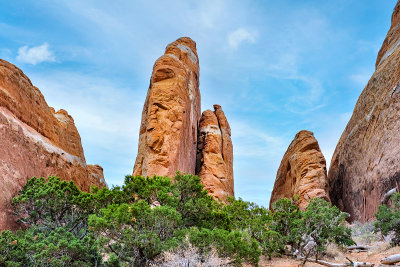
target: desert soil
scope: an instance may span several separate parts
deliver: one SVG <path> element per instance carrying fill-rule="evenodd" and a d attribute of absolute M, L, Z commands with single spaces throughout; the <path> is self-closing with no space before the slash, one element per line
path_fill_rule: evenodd
<path fill-rule="evenodd" d="M 346 257 L 354 261 L 365 262 L 370 262 L 375 264 L 375 266 L 379 266 L 381 258 L 386 257 L 390 255 L 396 254 L 400 254 L 400 247 L 391 247 L 385 242 L 377 242 L 373 244 L 368 252 L 347 252 L 341 251 L 337 249 L 332 249 L 328 250 L 328 255 L 323 257 L 322 259 L 331 262 L 339 263 L 343 263 L 347 262 Z M 274 259 L 270 260 L 266 257 L 262 257 L 259 264 L 260 267 L 274 266 L 275 267 L 297 267 L 301 265 L 301 261 L 288 257 L 272 258 Z M 314 263 L 306 263 L 304 267 L 321 267 L 322 265 Z M 243 265 L 246 267 L 250 267 L 252 265 Z M 400 265 L 390 265 L 393 266 L 400 266 Z"/>

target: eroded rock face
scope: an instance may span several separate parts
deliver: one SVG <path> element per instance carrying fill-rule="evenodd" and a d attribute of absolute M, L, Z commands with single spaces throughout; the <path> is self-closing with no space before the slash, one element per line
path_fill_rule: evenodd
<path fill-rule="evenodd" d="M 155 63 L 150 83 L 142 114 L 142 119 L 139 137 L 139 148 L 134 168 L 133 175 L 154 176 L 152 175 L 172 176 L 178 171 L 195 174 L 197 138 L 198 124 L 201 113 L 199 83 L 199 62 L 196 50 L 196 43 L 189 38 L 183 37 L 168 45 L 164 54 Z"/>
<path fill-rule="evenodd" d="M 159 58 L 154 65 L 149 87 L 142 114 L 142 119 L 139 137 L 138 153 L 132 175 L 152 176 L 156 175 L 173 177 L 176 171 L 199 175 L 207 189 L 217 198 L 225 201 L 228 196 L 233 196 L 233 151 L 231 139 L 231 131 L 224 113 L 219 105 L 214 105 L 215 112 L 208 110 L 201 115 L 199 83 L 199 62 L 194 41 L 187 37 L 183 37 L 168 45 L 164 55 Z"/>
<path fill-rule="evenodd" d="M 106 186 L 106 183 L 104 177 L 103 168 L 99 165 L 95 164 L 97 165 L 87 165 L 88 173 L 88 177 L 90 184 L 100 186 Z"/>
<path fill-rule="evenodd" d="M 398 2 L 394 10 L 391 27 L 378 55 L 375 72 L 361 94 L 356 104 L 353 114 L 344 131 L 338 143 L 332 159 L 328 177 L 330 185 L 330 196 L 332 203 L 336 205 L 342 210 L 351 214 L 350 219 L 364 222 L 373 217 L 384 194 L 393 187 L 399 188 L 400 176 L 400 130 L 400 46 L 400 3 Z"/>
<path fill-rule="evenodd" d="M 87 167 L 82 148 L 80 136 L 74 124 L 72 117 L 64 110 L 56 111 L 47 105 L 43 96 L 39 90 L 33 86 L 28 77 L 18 68 L 4 60 L 0 60 L 0 231 L 4 229 L 12 229 L 16 227 L 10 204 L 12 199 L 25 184 L 27 180 L 33 177 L 46 177 L 53 174 L 67 180 L 73 180 L 81 190 L 88 191 L 92 185 L 101 187 L 106 185 L 102 173 L 98 172 L 96 177 L 92 175 L 92 171 Z"/>
<path fill-rule="evenodd" d="M 326 161 L 312 132 L 303 130 L 296 134 L 294 139 L 289 146 L 280 164 L 271 197 L 270 202 L 270 209 L 272 204 L 273 203 L 282 198 L 293 198 L 295 195 L 299 197 L 298 205 L 303 211 L 311 198 L 322 198 L 329 201 L 328 192 L 329 192 L 326 165 Z"/>
<path fill-rule="evenodd" d="M 228 122 L 220 106 L 218 105 L 214 105 L 214 112 L 210 110 L 204 111 L 200 120 L 197 157 L 196 174 L 201 178 L 202 182 L 212 195 L 216 198 L 225 202 L 228 196 L 234 196 L 233 160 L 233 148 L 231 138 L 231 130 Z"/>

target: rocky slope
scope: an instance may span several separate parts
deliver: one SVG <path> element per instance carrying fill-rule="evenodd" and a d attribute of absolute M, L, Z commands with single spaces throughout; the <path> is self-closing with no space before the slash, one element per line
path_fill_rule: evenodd
<path fill-rule="evenodd" d="M 330 196 L 332 203 L 338 206 L 342 210 L 351 214 L 351 220 L 365 221 L 373 217 L 384 194 L 393 187 L 399 188 L 400 176 L 400 130 L 400 46 L 400 4 L 399 1 L 393 11 L 392 24 L 377 58 L 375 72 L 361 94 L 356 104 L 353 114 L 344 131 L 338 143 L 332 159 L 328 177 L 330 186 Z"/>
<path fill-rule="evenodd" d="M 234 196 L 233 165 L 233 148 L 231 138 L 231 130 L 228 122 L 220 106 L 218 105 L 214 105 L 214 112 L 210 110 L 204 111 L 200 120 L 198 144 L 198 149 L 196 169 L 196 173 L 202 180 L 202 182 L 212 195 L 221 200 L 226 202 L 227 196 Z"/>
<path fill-rule="evenodd" d="M 189 38 L 183 37 L 168 45 L 164 54 L 155 62 L 142 114 L 142 119 L 139 136 L 138 153 L 133 171 L 133 175 L 151 176 L 155 175 L 166 176 L 174 176 L 176 171 L 192 174 L 199 174 L 207 188 L 218 198 L 225 200 L 227 195 L 233 195 L 233 158 L 229 124 L 220 106 L 215 105 L 215 112 L 207 111 L 203 114 L 202 124 L 199 130 L 199 124 L 201 116 L 201 104 L 199 85 L 199 61 L 196 49 L 196 43 Z M 208 122 L 212 122 L 212 126 L 208 127 Z M 200 143 L 198 148 L 198 138 Z"/>
<path fill-rule="evenodd" d="M 303 130 L 296 134 L 294 139 L 289 146 L 280 164 L 271 197 L 270 202 L 270 209 L 272 204 L 273 203 L 282 198 L 293 198 L 293 196 L 298 196 L 299 198 L 298 204 L 301 209 L 305 209 L 308 203 L 311 198 L 322 198 L 329 201 L 328 192 L 328 185 L 326 165 L 326 161 L 312 132 Z"/>
<path fill-rule="evenodd" d="M 79 134 L 70 115 L 64 110 L 56 111 L 48 105 L 38 88 L 34 87 L 28 77 L 18 68 L 4 60 L 0 60 L 0 230 L 12 228 L 16 226 L 10 207 L 11 200 L 23 186 L 29 178 L 34 176 L 41 177 L 46 177 L 53 174 L 67 180 L 73 180 L 81 190 L 89 190 L 92 185 L 105 186 L 105 182 L 102 171 L 98 167 L 87 165 L 85 159 Z"/>

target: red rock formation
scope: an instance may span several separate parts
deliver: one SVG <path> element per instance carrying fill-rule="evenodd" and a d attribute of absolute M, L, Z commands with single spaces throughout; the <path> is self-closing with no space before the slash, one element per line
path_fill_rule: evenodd
<path fill-rule="evenodd" d="M 231 138 L 231 130 L 223 111 L 219 105 L 214 105 L 214 113 L 210 110 L 204 111 L 200 120 L 196 170 L 196 174 L 201 178 L 202 182 L 209 191 L 214 197 L 225 202 L 228 196 L 234 196 L 233 162 L 233 148 Z"/>
<path fill-rule="evenodd" d="M 303 211 L 311 198 L 322 198 L 329 201 L 328 192 L 328 185 L 326 165 L 326 161 L 312 132 L 303 130 L 296 134 L 294 139 L 289 146 L 280 164 L 271 197 L 270 202 L 270 209 L 272 204 L 273 203 L 282 198 L 293 198 L 295 195 L 299 197 L 298 205 Z"/>
<path fill-rule="evenodd" d="M 103 168 L 99 165 L 95 164 L 97 165 L 87 165 L 88 173 L 89 174 L 88 176 L 89 184 L 98 186 L 102 187 L 107 186 L 107 185 L 104 178 Z"/>
<path fill-rule="evenodd" d="M 46 177 L 53 174 L 67 180 L 73 180 L 81 190 L 89 190 L 91 185 L 105 186 L 104 178 L 97 172 L 98 176 L 92 175 L 91 168 L 87 167 L 84 156 L 80 137 L 72 118 L 66 111 L 62 110 L 55 112 L 53 108 L 49 107 L 39 89 L 33 86 L 28 77 L 18 68 L 4 60 L 0 60 L 0 195 L 0 230 L 12 228 L 16 226 L 10 205 L 11 200 L 25 184 L 28 179 L 34 176 L 41 177 Z"/>
<path fill-rule="evenodd" d="M 374 73 L 358 99 L 353 114 L 344 131 L 338 143 L 332 159 L 328 177 L 330 185 L 330 197 L 333 203 L 342 210 L 350 213 L 352 221 L 356 220 L 364 222 L 373 217 L 384 194 L 392 188 L 397 187 L 400 181 L 400 130 L 400 46 L 400 2 L 398 2 L 394 10 L 392 18 L 392 24 L 377 58 L 376 69 Z"/>
<path fill-rule="evenodd" d="M 376 68 L 396 50 L 400 44 L 400 26 L 399 28 L 400 20 L 400 2 L 398 2 L 395 7 L 392 15 L 391 22 L 391 26 L 386 37 L 378 54 L 375 66 Z"/>
<path fill-rule="evenodd" d="M 214 105 L 215 113 L 209 110 L 204 112 L 200 126 L 201 135 L 198 140 L 198 127 L 200 116 L 199 65 L 195 42 L 189 38 L 183 37 L 168 45 L 164 55 L 159 58 L 154 65 L 149 87 L 142 114 L 142 119 L 139 137 L 138 153 L 134 168 L 133 175 L 151 176 L 156 175 L 173 177 L 176 171 L 199 175 L 206 186 L 215 197 L 225 201 L 227 196 L 233 196 L 233 157 L 230 127 L 220 106 Z M 196 164 L 196 151 L 198 159 Z M 200 145 L 196 145 L 199 139 Z"/>
<path fill-rule="evenodd" d="M 154 65 L 149 87 L 142 114 L 142 119 L 139 137 L 139 146 L 133 174 L 147 176 L 159 175 L 172 176 L 178 171 L 194 174 L 196 161 L 196 149 L 198 125 L 201 113 L 200 108 L 199 73 L 199 64 L 195 42 L 185 36 L 168 45 L 164 55 L 159 58 Z"/>

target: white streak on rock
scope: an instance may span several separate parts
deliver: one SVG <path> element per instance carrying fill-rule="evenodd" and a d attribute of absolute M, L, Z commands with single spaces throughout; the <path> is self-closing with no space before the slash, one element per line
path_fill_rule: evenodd
<path fill-rule="evenodd" d="M 11 125 L 13 129 L 19 129 L 19 127 L 22 129 L 23 133 L 28 139 L 44 148 L 47 152 L 52 153 L 58 154 L 64 160 L 68 162 L 73 163 L 77 162 L 80 166 L 86 167 L 85 162 L 79 157 L 72 155 L 68 153 L 62 149 L 52 144 L 50 140 L 43 136 L 31 127 L 17 119 L 13 114 L 4 107 L 0 107 L 0 113 L 3 114 Z"/>

